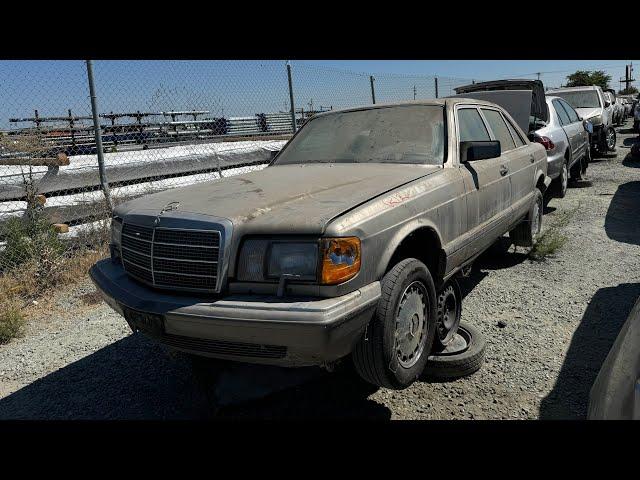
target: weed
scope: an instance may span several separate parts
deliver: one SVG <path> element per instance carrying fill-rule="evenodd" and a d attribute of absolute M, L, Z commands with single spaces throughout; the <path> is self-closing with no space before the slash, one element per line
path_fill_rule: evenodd
<path fill-rule="evenodd" d="M 22 335 L 26 321 L 24 317 L 18 308 L 13 307 L 4 311 L 0 311 L 0 345 L 8 342 L 12 339 Z"/>

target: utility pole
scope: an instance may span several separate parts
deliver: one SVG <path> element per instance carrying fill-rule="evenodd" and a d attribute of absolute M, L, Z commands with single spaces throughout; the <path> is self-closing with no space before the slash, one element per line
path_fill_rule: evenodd
<path fill-rule="evenodd" d="M 101 127 L 99 123 L 99 118 L 92 66 L 92 60 L 86 60 L 86 65 L 90 97 L 95 139 L 100 181 L 105 198 L 107 207 L 111 216 L 113 208 L 110 191 L 105 168 L 102 141 L 102 134 Z"/>
<path fill-rule="evenodd" d="M 541 73 L 539 72 L 535 74 L 537 75 L 537 80 L 540 80 L 540 77 Z"/>
<path fill-rule="evenodd" d="M 414 84 L 413 89 L 413 98 L 415 101 L 416 97 L 416 87 Z"/>
<path fill-rule="evenodd" d="M 630 86 L 631 82 L 635 81 L 636 80 L 632 78 L 633 67 L 632 63 L 630 64 L 625 66 L 625 79 L 620 79 L 620 83 L 625 83 L 625 89 L 623 90 L 627 90 Z"/>

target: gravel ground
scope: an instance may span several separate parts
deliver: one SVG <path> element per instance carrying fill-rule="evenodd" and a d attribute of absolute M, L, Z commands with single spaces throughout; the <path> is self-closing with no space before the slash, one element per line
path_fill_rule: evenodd
<path fill-rule="evenodd" d="M 618 130 L 617 154 L 592 161 L 587 180 L 570 189 L 565 198 L 551 200 L 543 221 L 547 225 L 567 211 L 571 221 L 563 230 L 569 241 L 554 255 L 536 263 L 512 247 L 506 255 L 485 255 L 477 261 L 469 278 L 460 282 L 464 293 L 463 320 L 479 327 L 488 339 L 486 362 L 480 371 L 469 377 L 445 383 L 418 382 L 404 391 L 377 389 L 359 381 L 347 367 L 331 374 L 315 369 L 288 370 L 235 364 L 218 373 L 208 397 L 199 386 L 189 362 L 138 334 L 132 336 L 124 321 L 96 298 L 89 280 L 50 299 L 30 323 L 25 336 L 0 347 L 0 419 L 119 419 L 311 417 L 406 419 L 488 419 L 585 418 L 589 390 L 623 322 L 640 292 L 640 223 L 634 209 L 640 199 L 640 162 L 631 161 L 627 153 L 636 139 L 629 122 Z"/>

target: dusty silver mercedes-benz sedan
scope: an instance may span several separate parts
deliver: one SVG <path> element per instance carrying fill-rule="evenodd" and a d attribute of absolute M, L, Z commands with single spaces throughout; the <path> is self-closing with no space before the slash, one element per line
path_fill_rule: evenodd
<path fill-rule="evenodd" d="M 371 106 L 324 113 L 312 117 L 263 170 L 154 194 L 118 205 L 112 223 L 111 258 L 96 263 L 89 273 L 106 301 L 127 320 L 133 331 L 140 331 L 178 350 L 197 355 L 253 363 L 267 363 L 287 366 L 326 365 L 350 355 L 359 374 L 372 384 L 403 389 L 421 375 L 434 345 L 448 343 L 462 297 L 446 285 L 507 231 L 516 245 L 531 246 L 541 227 L 544 192 L 550 183 L 544 147 L 528 140 L 511 116 L 498 106 L 481 100 L 447 99 Z"/>

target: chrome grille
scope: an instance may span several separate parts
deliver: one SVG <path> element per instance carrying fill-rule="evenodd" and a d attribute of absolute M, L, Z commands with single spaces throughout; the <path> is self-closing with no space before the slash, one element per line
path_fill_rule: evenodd
<path fill-rule="evenodd" d="M 122 232 L 122 255 L 123 265 L 127 273 L 141 281 L 160 288 L 205 291 L 212 292 L 217 290 L 220 242 L 220 232 L 216 230 L 195 230 L 160 227 L 148 227 L 124 222 Z"/>

